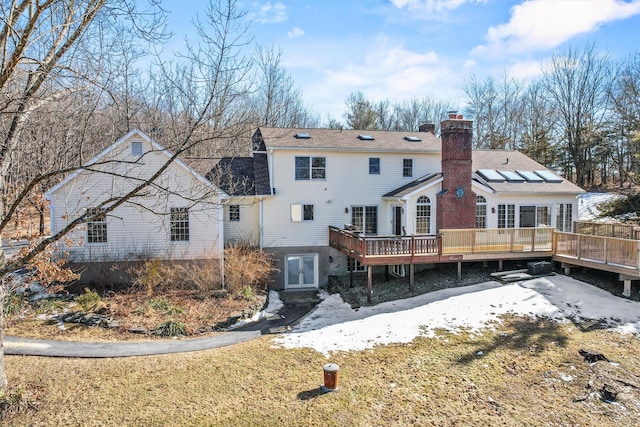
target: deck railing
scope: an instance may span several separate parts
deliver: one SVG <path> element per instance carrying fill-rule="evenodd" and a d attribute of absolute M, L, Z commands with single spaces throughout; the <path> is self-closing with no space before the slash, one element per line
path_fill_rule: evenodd
<path fill-rule="evenodd" d="M 490 229 L 455 229 L 441 230 L 442 240 L 442 251 L 446 254 L 454 254 L 504 252 L 521 252 L 552 251 L 553 229 L 546 227 L 544 228 L 512 228 Z"/>
<path fill-rule="evenodd" d="M 433 235 L 389 236 L 362 236 L 358 233 L 340 229 L 333 227 L 329 227 L 329 241 L 331 246 L 348 251 L 356 257 L 360 258 L 368 256 L 387 256 L 391 255 L 402 256 L 429 255 L 436 255 L 439 253 L 438 242 L 438 237 Z"/>
<path fill-rule="evenodd" d="M 574 232 L 581 234 L 585 234 L 599 236 L 620 238 L 625 239 L 640 240 L 640 227 L 636 225 L 617 223 L 607 223 L 583 221 L 576 221 L 574 224 Z"/>
<path fill-rule="evenodd" d="M 363 236 L 358 233 L 340 229 L 333 227 L 329 227 L 329 237 L 330 245 L 346 252 L 355 258 L 362 259 L 366 257 L 401 256 L 413 257 L 418 256 L 518 252 L 548 252 L 552 251 L 553 230 L 549 228 L 487 229 L 469 229 L 441 230 L 440 236 L 432 235 L 386 236 Z"/>
<path fill-rule="evenodd" d="M 559 257 L 572 258 L 574 259 L 623 267 L 640 270 L 640 258 L 639 254 L 640 246 L 640 241 L 618 238 L 588 235 L 576 233 L 555 232 L 555 237 L 554 254 Z"/>

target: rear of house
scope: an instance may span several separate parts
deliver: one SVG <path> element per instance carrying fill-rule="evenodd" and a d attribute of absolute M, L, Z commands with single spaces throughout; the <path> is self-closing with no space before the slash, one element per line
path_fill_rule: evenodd
<path fill-rule="evenodd" d="M 171 154 L 139 130 L 134 130 L 125 135 L 89 162 L 89 166 L 69 176 L 45 194 L 51 204 L 51 233 L 56 233 L 68 226 L 71 221 L 87 212 L 98 214 L 90 220 L 78 226 L 68 234 L 69 249 L 62 247 L 72 261 L 84 263 L 97 263 L 151 259 L 171 260 L 220 259 L 223 248 L 222 192 L 179 160 L 174 160 L 150 185 L 145 187 L 124 203 L 104 215 L 99 214 L 102 209 L 110 206 L 159 171 L 171 159 Z"/>
<path fill-rule="evenodd" d="M 422 126 L 422 132 L 408 132 L 308 129 L 258 128 L 253 136 L 254 154 L 264 155 L 262 168 L 254 168 L 254 179 L 263 183 L 260 195 L 255 196 L 249 206 L 258 222 L 260 246 L 275 256 L 279 272 L 273 285 L 274 289 L 295 289 L 325 286 L 330 275 L 341 275 L 350 270 L 364 270 L 357 262 L 329 245 L 329 226 L 356 230 L 362 236 L 438 235 L 442 229 L 481 228 L 552 227 L 568 231 L 577 213 L 576 196 L 584 191 L 521 153 L 503 150 L 471 151 L 471 122 L 456 116 L 442 123 L 442 139 L 435 137 L 432 126 Z M 393 266 L 401 274 L 402 266 Z"/>

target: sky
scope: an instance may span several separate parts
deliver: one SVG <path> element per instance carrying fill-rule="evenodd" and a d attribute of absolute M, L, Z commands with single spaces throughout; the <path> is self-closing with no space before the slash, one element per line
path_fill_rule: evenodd
<path fill-rule="evenodd" d="M 255 44 L 282 49 L 282 63 L 301 91 L 304 102 L 325 123 L 329 117 L 343 122 L 345 102 L 350 94 L 361 91 L 369 100 L 399 102 L 426 97 L 449 102 L 462 110 L 466 104 L 463 85 L 471 76 L 482 79 L 489 77 L 500 79 L 505 75 L 526 81 L 540 75 L 542 67 L 551 56 L 573 48 L 580 49 L 594 43 L 597 50 L 609 53 L 614 60 L 640 51 L 640 0 L 275 0 L 265 1 L 239 0 L 239 9 L 246 11 Z M 167 54 L 177 47 L 184 36 L 195 37 L 191 22 L 205 7 L 205 0 L 164 0 L 163 5 L 170 12 L 169 24 L 174 36 Z"/>

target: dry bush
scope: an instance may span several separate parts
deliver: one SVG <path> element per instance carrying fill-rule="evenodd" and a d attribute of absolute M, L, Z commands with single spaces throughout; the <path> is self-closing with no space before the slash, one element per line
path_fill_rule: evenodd
<path fill-rule="evenodd" d="M 277 270 L 274 266 L 273 260 L 271 256 L 265 252 L 257 248 L 241 244 L 236 244 L 225 249 L 225 282 L 226 288 L 231 295 L 238 296 L 247 296 L 252 294 L 251 291 L 256 292 L 265 291 L 272 274 Z"/>
<path fill-rule="evenodd" d="M 186 261 L 162 261 L 154 259 L 128 269 L 134 287 L 143 290 L 150 296 L 167 290 L 193 290 L 202 295 L 209 295 L 223 290 L 228 296 L 252 299 L 259 292 L 265 291 L 274 269 L 271 256 L 259 249 L 245 244 L 238 244 L 225 249 L 225 285 L 223 289 L 220 271 L 220 265 L 217 259 Z"/>

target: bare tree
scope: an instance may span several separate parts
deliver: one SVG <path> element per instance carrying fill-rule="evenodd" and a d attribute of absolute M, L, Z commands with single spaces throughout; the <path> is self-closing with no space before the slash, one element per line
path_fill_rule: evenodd
<path fill-rule="evenodd" d="M 593 184 L 594 174 L 593 153 L 609 102 L 609 85 L 612 80 L 612 68 L 608 54 L 598 52 L 592 44 L 581 51 L 571 49 L 564 53 L 553 56 L 544 71 L 543 84 L 551 106 L 558 116 L 558 124 L 560 128 L 562 147 L 567 156 L 565 176 L 571 176 L 574 171 L 576 184 L 582 187 Z"/>
<path fill-rule="evenodd" d="M 293 80 L 281 63 L 282 52 L 272 47 L 268 48 L 258 45 L 255 54 L 257 70 L 257 89 L 254 98 L 254 107 L 258 116 L 257 124 L 272 127 L 311 127 L 316 126 L 318 121 L 304 105 L 301 91 L 295 87 Z"/>

